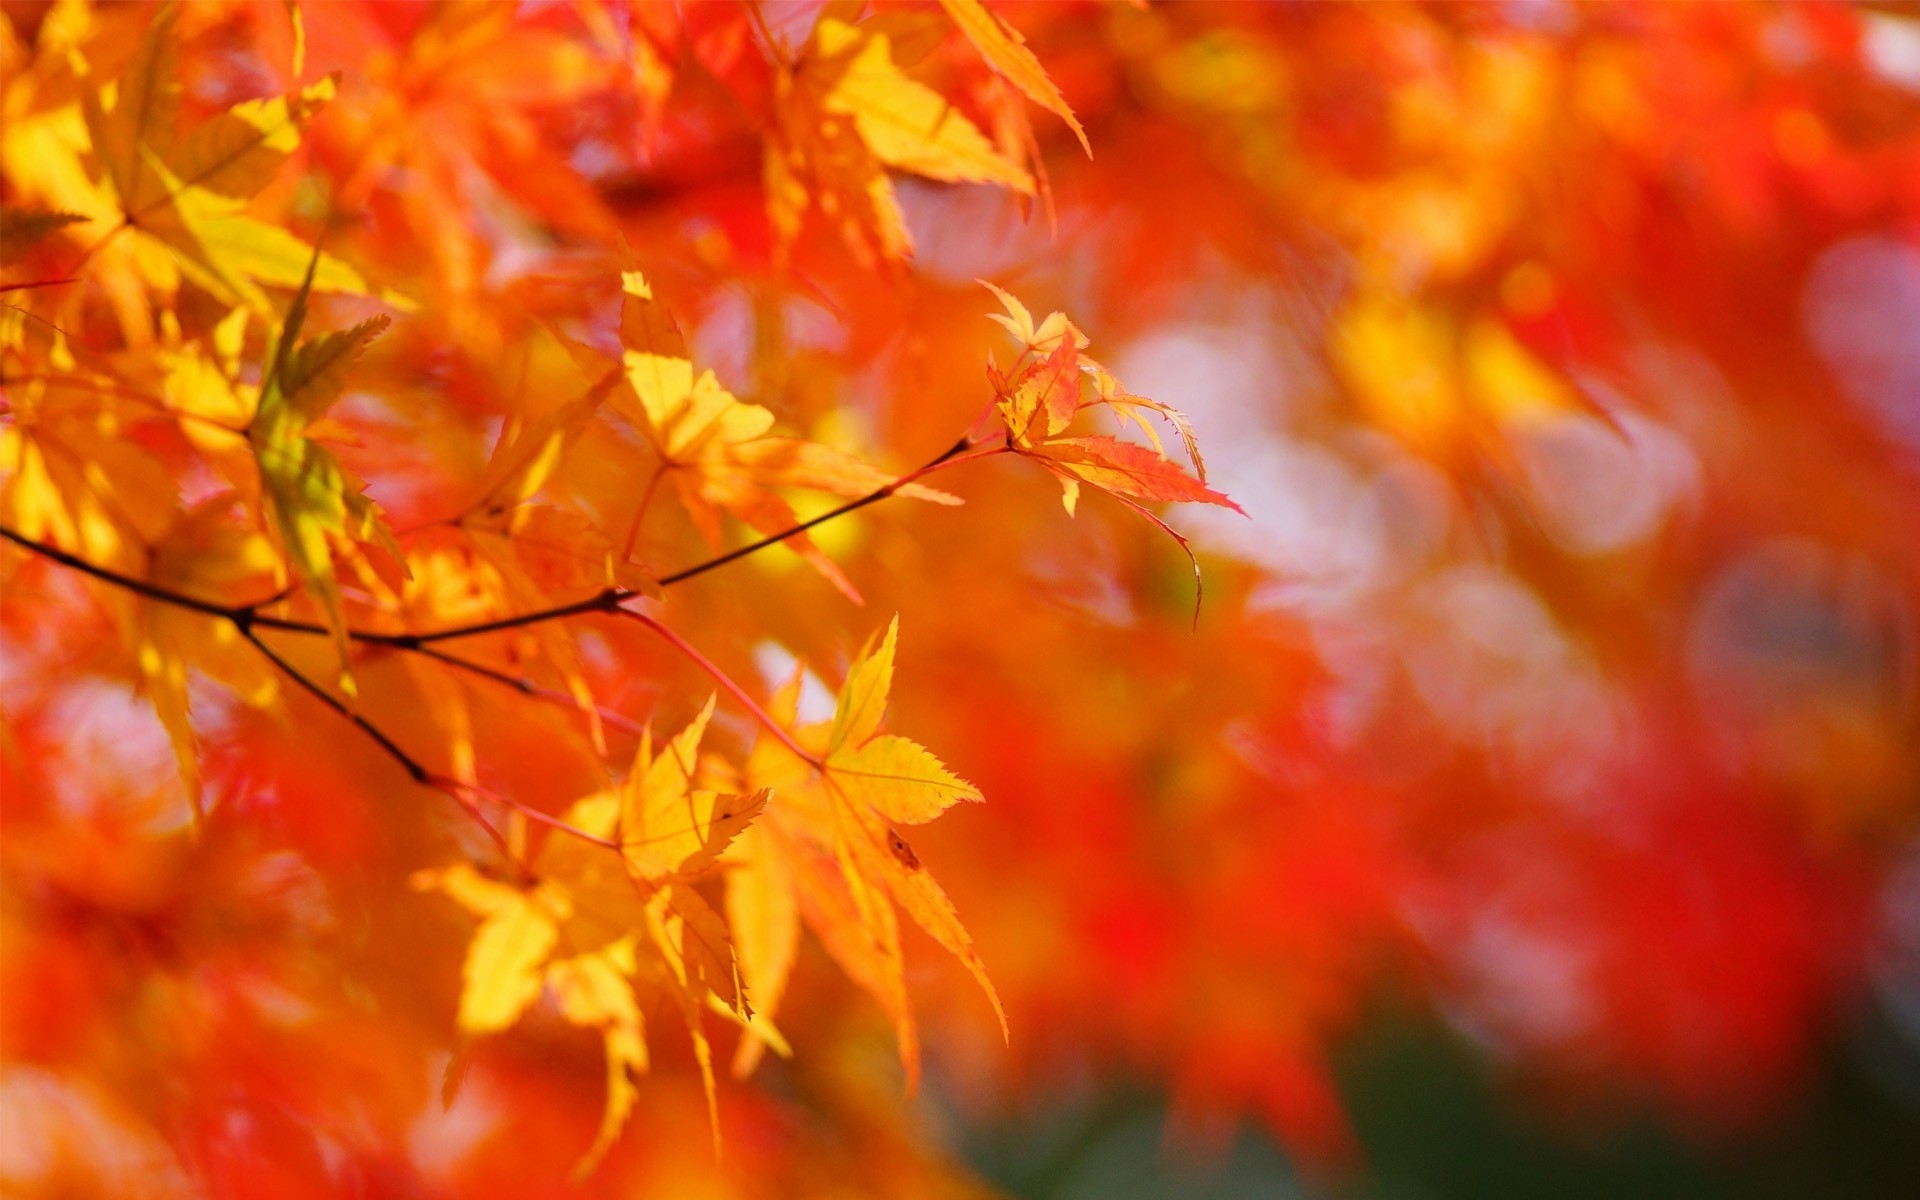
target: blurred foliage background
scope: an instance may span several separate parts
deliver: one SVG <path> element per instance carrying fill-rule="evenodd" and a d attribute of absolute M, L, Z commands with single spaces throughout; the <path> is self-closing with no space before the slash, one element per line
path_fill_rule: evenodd
<path fill-rule="evenodd" d="M 817 4 L 306 4 L 304 80 L 341 70 L 339 92 L 252 211 L 303 232 L 418 308 L 378 342 L 336 416 L 357 439 L 339 452 L 402 531 L 432 520 L 519 406 L 577 385 L 542 328 L 604 329 L 623 242 L 725 383 L 799 433 L 903 470 L 947 448 L 988 400 L 984 362 L 1009 355 L 977 277 L 1071 316 L 1125 384 L 1192 417 L 1214 485 L 1247 511 L 1170 509 L 1205 568 L 1203 608 L 1177 545 L 1097 496 L 1070 519 L 1041 473 L 999 461 L 941 476 L 964 508 L 879 503 L 816 531 L 868 604 L 859 609 L 789 555 L 760 554 L 673 591 L 675 627 L 762 693 L 806 664 L 801 716 L 817 718 L 860 640 L 901 612 L 900 670 L 889 719 L 985 792 L 914 841 L 972 931 L 1013 1024 L 1008 1048 L 967 976 L 923 938 L 909 944 L 909 983 L 928 1045 L 925 1087 L 905 1102 L 887 1021 L 809 942 L 781 1012 L 797 1053 L 721 1090 L 726 1159 L 713 1161 L 691 1063 L 666 1045 L 595 1194 L 728 1196 L 1920 1196 L 1920 334 L 1920 13 L 1902 4 L 995 4 L 1055 80 L 1090 142 L 1007 87 L 931 5 L 872 4 L 900 62 L 1035 170 L 1035 194 L 893 176 L 914 255 L 897 263 L 816 212 L 789 244 L 770 223 L 763 154 Z M 591 1137 L 604 1073 L 593 1038 L 550 1021 L 476 1048 L 458 1101 L 439 1103 L 466 924 L 404 883 L 444 843 L 447 814 L 405 802 L 391 765 L 308 706 L 282 716 L 195 692 L 213 819 L 191 843 L 165 737 L 74 582 L 14 564 L 6 601 L 5 1084 L 8 1183 L 75 1194 L 545 1194 Z M 144 5 L 6 5 L 6 203 L 72 206 L 45 157 L 78 93 L 69 47 L 109 74 L 152 14 Z M 181 10 L 183 104 L 200 111 L 293 86 L 282 6 L 208 1 Z M 556 812 L 600 761 L 567 716 L 473 693 L 473 737 L 488 781 Z M 603 706 L 677 729 L 710 687 L 685 661 L 613 624 L 582 634 L 581 668 Z M 128 353 L 168 336 L 125 240 L 89 261 L 93 289 L 29 302 Z M 614 433 L 588 431 L 555 487 L 618 527 L 634 502 Z M 441 737 L 402 666 L 366 664 L 367 711 L 415 742 Z M 708 553 L 693 527 L 655 523 L 637 557 L 663 569 Z M 69 229 L 8 280 L 62 270 L 91 238 Z M 168 299 L 188 329 L 218 314 L 189 281 Z M 375 310 L 366 296 L 325 301 L 328 329 Z M 752 724 L 723 712 L 713 737 L 743 753 Z"/>

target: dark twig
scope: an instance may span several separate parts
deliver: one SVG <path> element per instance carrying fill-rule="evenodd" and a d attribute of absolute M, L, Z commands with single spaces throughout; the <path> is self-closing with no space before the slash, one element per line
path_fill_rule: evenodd
<path fill-rule="evenodd" d="M 437 778 L 376 726 L 354 711 L 341 700 L 290 663 L 244 623 L 239 623 L 239 633 L 279 670 L 303 689 L 368 735 L 400 765 L 415 782 L 424 785 L 431 783 Z"/>

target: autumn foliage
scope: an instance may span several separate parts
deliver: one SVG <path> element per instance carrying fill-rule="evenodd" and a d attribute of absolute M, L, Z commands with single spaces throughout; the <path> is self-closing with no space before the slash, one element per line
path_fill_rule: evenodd
<path fill-rule="evenodd" d="M 1575 1115 L 1650 1110 L 1707 1146 L 1791 1120 L 1832 1031 L 1920 997 L 1913 847 L 1920 768 L 1912 631 L 1920 578 L 1920 374 L 1906 317 L 1920 320 L 1920 27 L 1838 7 L 1169 5 L 921 3 L 95 3 L 7 4 L 0 159 L 0 630 L 5 631 L 0 1036 L 9 1186 L 44 1195 L 660 1195 L 990 1195 L 946 1124 L 987 1127 L 1091 1081 L 1147 1081 L 1203 1146 L 1250 1117 L 1317 1183 L 1364 1179 L 1370 1150 L 1340 1091 L 1335 1048 L 1381 1002 L 1439 1014 L 1507 1065 L 1509 1086 Z"/>

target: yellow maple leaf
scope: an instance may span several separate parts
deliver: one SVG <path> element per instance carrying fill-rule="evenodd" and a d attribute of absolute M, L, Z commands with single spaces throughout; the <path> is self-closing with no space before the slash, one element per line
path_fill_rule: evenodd
<path fill-rule="evenodd" d="M 462 1032 L 478 1035 L 507 1029 L 539 996 L 542 985 L 541 967 L 558 939 L 560 924 L 572 913 L 571 900 L 563 889 L 543 883 L 523 889 L 485 877 L 468 863 L 417 872 L 411 880 L 416 889 L 441 891 L 481 919 L 464 961 L 458 1023 Z"/>
<path fill-rule="evenodd" d="M 647 1055 L 635 985 L 642 982 L 666 990 L 681 1010 L 703 1078 L 717 1151 L 720 1134 L 711 1045 L 702 1023 L 709 1008 L 749 1026 L 751 1017 L 726 922 L 690 884 L 714 868 L 719 856 L 764 808 L 767 792 L 730 796 L 692 786 L 698 746 L 714 707 L 711 698 L 700 714 L 655 755 L 646 737 L 621 789 L 597 792 L 574 803 L 561 818 L 571 831 L 552 835 L 539 853 L 534 882 L 520 888 L 488 879 L 466 864 L 420 872 L 413 877 L 416 888 L 443 892 L 483 919 L 468 953 L 460 1004 L 459 1028 L 473 1034 L 496 1032 L 514 1024 L 545 988 L 552 990 L 563 1020 L 601 1032 L 608 1062 L 608 1098 L 598 1136 L 575 1172 L 580 1177 L 595 1166 L 633 1110 L 633 1074 L 646 1069 Z M 550 963 L 553 948 L 563 942 L 573 953 Z"/>
<path fill-rule="evenodd" d="M 1091 151 L 1085 131 L 1060 92 L 1025 42 L 1020 33 L 987 9 L 981 0 L 939 0 L 948 16 L 997 72 L 1036 103 L 1060 116 L 1070 127 L 1090 157 Z"/>
<path fill-rule="evenodd" d="M 653 581 L 640 569 L 624 561 L 605 532 L 582 512 L 533 499 L 558 469 L 569 447 L 621 380 L 617 371 L 609 371 L 586 391 L 539 416 L 506 429 L 453 522 L 489 571 L 460 603 L 471 610 L 456 620 L 474 621 L 573 600 L 597 588 L 620 587 L 637 593 L 653 590 Z M 596 748 L 604 752 L 604 731 L 571 635 L 554 623 L 543 623 L 528 631 L 585 716 Z M 475 594 L 487 601 L 476 609 Z"/>
<path fill-rule="evenodd" d="M 607 1101 L 596 1140 L 572 1172 L 575 1183 L 589 1174 L 609 1149 L 632 1112 L 638 1092 L 633 1077 L 648 1070 L 643 1018 L 631 982 L 637 968 L 632 939 L 622 939 L 603 949 L 553 963 L 547 968 L 546 981 L 554 991 L 562 1017 L 575 1026 L 601 1030 L 607 1067 Z"/>
<path fill-rule="evenodd" d="M 758 743 L 747 765 L 748 784 L 774 790 L 766 818 L 750 831 L 729 875 L 729 912 L 749 924 L 750 933 L 735 932 L 743 974 L 759 982 L 755 1003 L 770 1014 L 792 964 L 794 927 L 789 911 L 801 910 L 836 961 L 877 999 L 893 1020 L 910 1086 L 918 1076 L 918 1043 L 905 991 L 896 904 L 967 968 L 986 994 L 1005 1033 L 1006 1016 L 985 967 L 949 900 L 896 827 L 930 821 L 959 800 L 980 801 L 980 791 L 947 770 L 937 757 L 904 737 L 880 732 L 891 684 L 898 633 L 897 617 L 876 646 L 870 644 L 850 666 L 832 720 L 796 729 L 792 735 L 811 763 L 773 739 Z M 774 720 L 791 722 L 793 694 L 790 688 L 771 707 Z M 743 1051 L 735 1069 L 749 1069 L 758 1051 Z"/>
<path fill-rule="evenodd" d="M 615 401 L 652 444 L 685 509 L 711 545 L 719 545 L 723 512 L 765 535 L 793 529 L 799 517 L 776 489 L 808 489 L 848 497 L 864 496 L 889 486 L 894 478 L 850 454 L 808 441 L 771 435 L 775 416 L 764 407 L 742 402 L 725 389 L 710 370 L 696 371 L 679 327 L 638 270 L 623 273 L 622 361 L 630 391 Z M 849 582 L 803 531 L 782 541 L 849 596 L 858 599 Z M 932 488 L 906 484 L 894 494 L 950 504 L 958 500 Z"/>
<path fill-rule="evenodd" d="M 100 565 L 140 574 L 148 547 L 164 534 L 177 510 L 178 485 L 171 472 L 128 433 L 157 410 L 135 403 L 123 404 L 115 397 L 124 384 L 109 373 L 95 371 L 57 328 L 13 306 L 0 306 L 0 361 L 7 375 L 11 420 L 0 427 L 0 516 L 21 535 L 69 549 Z"/>
<path fill-rule="evenodd" d="M 873 26 L 856 26 L 829 14 L 818 22 L 797 63 L 777 80 L 776 122 L 765 147 L 764 170 L 769 214 L 783 249 L 797 237 L 807 210 L 815 208 L 838 228 L 858 254 L 876 247 L 883 258 L 899 260 L 912 252 L 912 243 L 886 167 L 946 182 L 996 183 L 1028 196 L 1035 192 L 1034 179 L 1023 167 L 1004 156 L 976 126 L 940 94 L 908 77 L 893 61 L 890 36 Z"/>
<path fill-rule="evenodd" d="M 736 1050 L 732 1071 L 738 1078 L 750 1074 L 767 1046 L 781 1047 L 776 1035 L 770 1035 L 772 1014 L 777 1010 L 799 946 L 800 912 L 792 872 L 786 861 L 793 851 L 783 849 L 780 834 L 762 821 L 734 839 L 726 860 L 736 868 L 726 873 L 725 911 L 745 989 L 755 1008 Z"/>
<path fill-rule="evenodd" d="M 170 292 L 182 274 L 226 303 L 240 303 L 265 316 L 272 308 L 260 283 L 295 286 L 314 257 L 314 249 L 287 231 L 244 213 L 245 201 L 263 188 L 298 145 L 306 124 L 335 94 L 337 82 L 332 76 L 283 96 L 242 101 L 180 135 L 176 5 L 167 2 L 156 11 L 119 75 L 82 94 L 80 106 L 96 169 L 112 194 L 104 203 L 126 227 L 170 256 L 169 270 L 142 259 L 149 284 Z M 366 293 L 367 282 L 346 263 L 322 253 L 311 285 L 326 291 Z M 96 216 L 102 203 L 91 199 L 78 210 Z"/>
<path fill-rule="evenodd" d="M 686 729 L 667 742 L 656 756 L 644 740 L 621 796 L 618 839 L 627 868 L 639 880 L 652 884 L 693 878 L 711 869 L 734 836 L 746 828 L 764 807 L 768 796 L 764 789 L 749 795 L 727 795 L 693 786 L 699 746 L 715 706 L 713 696 Z"/>

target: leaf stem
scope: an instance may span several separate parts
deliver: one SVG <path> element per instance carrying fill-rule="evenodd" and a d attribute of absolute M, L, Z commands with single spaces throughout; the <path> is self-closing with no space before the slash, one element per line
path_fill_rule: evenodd
<path fill-rule="evenodd" d="M 661 480 L 672 465 L 664 460 L 655 466 L 629 525 L 621 555 L 624 560 L 631 561 L 644 520 Z"/>
<path fill-rule="evenodd" d="M 632 609 L 620 608 L 615 610 L 616 614 L 633 620 L 652 630 L 715 680 L 790 751 L 817 770 L 824 768 L 821 760 L 803 748 L 782 725 L 768 713 L 726 672 L 690 643 L 652 616 Z"/>

